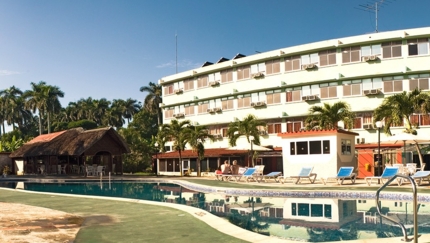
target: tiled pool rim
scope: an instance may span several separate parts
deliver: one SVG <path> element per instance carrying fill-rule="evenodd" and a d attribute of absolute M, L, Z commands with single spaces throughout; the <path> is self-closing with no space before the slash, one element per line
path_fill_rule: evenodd
<path fill-rule="evenodd" d="M 213 193 L 225 195 L 243 196 L 264 197 L 300 198 L 322 198 L 345 199 L 360 199 L 367 200 L 376 199 L 376 191 L 360 191 L 360 187 L 356 187 L 354 191 L 337 191 L 332 188 L 325 189 L 322 186 L 320 191 L 314 187 L 312 191 L 296 189 L 290 191 L 283 189 L 277 189 L 277 187 L 273 187 L 273 189 L 261 189 L 257 188 L 253 189 L 235 188 L 218 187 L 203 185 L 179 179 L 148 178 L 132 179 L 120 179 L 117 178 L 110 181 L 113 182 L 134 182 L 132 181 L 150 183 L 170 183 L 179 185 L 191 190 L 206 193 Z M 19 182 L 57 183 L 96 182 L 100 182 L 100 180 L 94 179 L 65 179 L 61 178 L 55 179 L 33 178 L 23 179 L 9 179 L 5 178 L 0 180 L 0 181 Z M 412 188 L 410 192 L 386 192 L 382 191 L 380 195 L 380 200 L 401 201 L 413 201 Z M 430 203 L 430 194 L 420 195 L 418 192 L 418 203 Z M 104 178 L 103 183 L 109 183 Z"/>

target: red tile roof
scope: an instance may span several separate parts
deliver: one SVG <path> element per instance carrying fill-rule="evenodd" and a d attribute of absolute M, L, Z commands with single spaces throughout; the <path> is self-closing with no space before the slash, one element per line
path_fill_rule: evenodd
<path fill-rule="evenodd" d="M 205 157 L 209 157 L 230 156 L 237 156 L 246 154 L 250 151 L 246 150 L 229 150 L 225 148 L 216 148 L 214 149 L 205 149 Z M 179 156 L 179 152 L 177 151 L 171 151 L 173 152 L 159 153 L 157 154 L 158 158 L 178 158 Z M 196 152 L 192 150 L 183 150 L 185 151 L 181 151 L 181 157 L 184 158 L 196 158 L 198 157 L 197 152 Z"/>
<path fill-rule="evenodd" d="M 31 144 L 41 142 L 48 142 L 60 135 L 67 131 L 65 130 L 63 131 L 48 134 L 44 134 L 40 135 L 26 143 L 27 144 Z"/>
<path fill-rule="evenodd" d="M 333 129 L 321 130 L 317 129 L 313 129 L 311 130 L 295 131 L 282 133 L 278 133 L 278 136 L 281 137 L 291 137 L 308 136 L 312 136 L 329 135 L 333 135 L 339 133 L 347 134 L 356 136 L 360 135 L 357 133 L 348 131 L 340 129 L 339 130 Z"/>

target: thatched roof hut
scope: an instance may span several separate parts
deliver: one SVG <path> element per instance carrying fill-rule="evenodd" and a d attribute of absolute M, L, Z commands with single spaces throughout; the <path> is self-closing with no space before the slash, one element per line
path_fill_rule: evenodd
<path fill-rule="evenodd" d="M 32 160 L 37 161 L 51 167 L 63 163 L 70 163 L 70 160 L 77 161 L 77 164 L 83 164 L 88 161 L 87 157 L 104 156 L 109 156 L 111 159 L 105 159 L 106 165 L 112 169 L 112 156 L 120 157 L 124 154 L 131 151 L 122 137 L 111 127 L 107 127 L 90 130 L 85 130 L 81 128 L 76 128 L 49 134 L 41 135 L 26 143 L 10 155 L 13 160 L 22 159 L 28 163 Z M 121 161 L 121 169 L 122 167 L 122 159 Z"/>

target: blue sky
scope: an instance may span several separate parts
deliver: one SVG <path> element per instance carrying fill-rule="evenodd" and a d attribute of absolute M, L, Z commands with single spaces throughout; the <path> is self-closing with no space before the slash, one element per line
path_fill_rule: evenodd
<path fill-rule="evenodd" d="M 140 87 L 176 72 L 176 34 L 177 36 L 177 66 L 178 72 L 184 71 L 201 66 L 205 61 L 215 62 L 222 57 L 231 58 L 239 52 L 248 56 L 256 53 L 323 40 L 375 32 L 375 14 L 359 10 L 360 6 L 376 2 L 365 0 L 208 0 L 115 0 L 0 0 L 0 90 L 8 88 L 14 85 L 23 90 L 29 89 L 31 82 L 44 81 L 51 85 L 59 86 L 66 96 L 60 100 L 65 107 L 69 102 L 90 97 L 96 99 L 105 98 L 109 100 L 131 98 L 142 101 L 145 95 L 139 91 Z M 424 0 L 391 0 L 378 12 L 378 28 L 380 32 L 385 31 L 430 26 L 428 12 L 430 1 Z"/>

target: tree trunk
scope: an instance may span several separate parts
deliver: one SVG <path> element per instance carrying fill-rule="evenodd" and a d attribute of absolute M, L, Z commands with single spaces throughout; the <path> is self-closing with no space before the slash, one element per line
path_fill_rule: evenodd
<path fill-rule="evenodd" d="M 201 163 L 200 165 L 201 161 L 198 157 L 197 159 L 197 177 L 201 177 Z"/>
<path fill-rule="evenodd" d="M 39 109 L 39 135 L 42 135 L 42 128 L 41 115 L 42 115 Z"/>
<path fill-rule="evenodd" d="M 417 151 L 420 163 L 420 165 L 421 167 L 423 163 L 424 163 L 422 154 L 419 146 L 418 143 L 415 143 L 415 147 Z"/>
<path fill-rule="evenodd" d="M 179 154 L 179 165 L 180 175 L 182 178 L 183 174 L 182 167 L 182 162 L 181 149 L 178 150 Z"/>
<path fill-rule="evenodd" d="M 51 131 L 50 122 L 50 112 L 47 112 L 47 121 L 48 129 L 48 133 L 49 135 Z"/>

